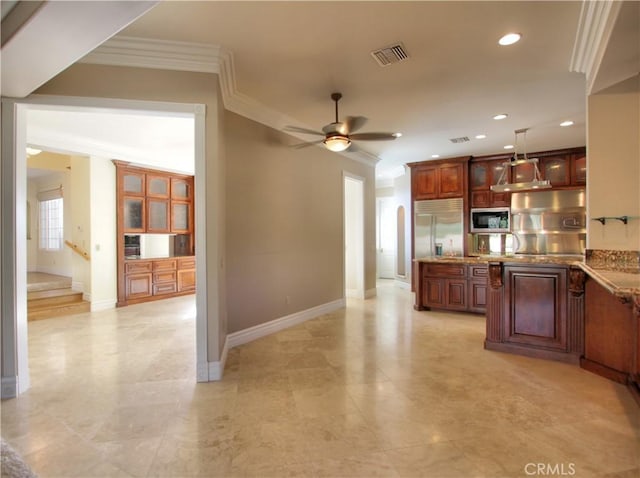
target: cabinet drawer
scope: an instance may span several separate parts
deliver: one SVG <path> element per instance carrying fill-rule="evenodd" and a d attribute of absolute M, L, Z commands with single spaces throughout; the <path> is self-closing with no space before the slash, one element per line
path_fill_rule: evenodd
<path fill-rule="evenodd" d="M 174 293 L 177 291 L 177 286 L 175 282 L 169 282 L 167 283 L 153 284 L 153 295 L 158 295 Z"/>
<path fill-rule="evenodd" d="M 176 271 L 163 271 L 161 272 L 154 272 L 153 275 L 153 283 L 170 282 L 175 282 L 177 278 L 177 276 Z"/>
<path fill-rule="evenodd" d="M 480 278 L 478 279 L 486 278 L 488 273 L 488 267 L 483 265 L 472 265 L 470 266 L 469 267 L 469 278 L 471 279 L 475 279 Z"/>
<path fill-rule="evenodd" d="M 427 276 L 455 277 L 466 277 L 466 268 L 465 264 L 444 264 L 428 263 L 424 269 L 424 275 Z"/>
<path fill-rule="evenodd" d="M 191 257 L 189 258 L 179 259 L 178 262 L 178 269 L 182 270 L 187 269 L 195 269 L 196 267 L 196 262 L 195 258 Z"/>
<path fill-rule="evenodd" d="M 125 262 L 125 274 L 136 273 L 144 273 L 152 271 L 152 262 L 148 261 L 137 261 L 133 262 Z"/>
<path fill-rule="evenodd" d="M 171 270 L 175 270 L 176 268 L 176 260 L 164 260 L 162 261 L 153 261 L 153 271 L 155 272 L 160 271 Z"/>

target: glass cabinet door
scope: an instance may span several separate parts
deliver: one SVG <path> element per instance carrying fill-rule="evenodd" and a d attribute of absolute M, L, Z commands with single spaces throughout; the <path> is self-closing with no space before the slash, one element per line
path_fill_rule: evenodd
<path fill-rule="evenodd" d="M 169 214 L 168 201 L 164 200 L 159 200 L 148 198 L 148 219 L 147 230 L 150 232 L 169 232 Z"/>
<path fill-rule="evenodd" d="M 147 196 L 167 198 L 169 197 L 169 178 L 165 176 L 147 174 Z"/>
<path fill-rule="evenodd" d="M 144 232 L 145 228 L 144 219 L 144 198 L 124 198 L 124 228 L 125 232 Z"/>
<path fill-rule="evenodd" d="M 191 229 L 190 218 L 190 204 L 188 203 L 172 202 L 172 232 L 187 232 Z"/>
<path fill-rule="evenodd" d="M 129 172 L 125 172 L 122 177 L 122 189 L 125 194 L 130 195 L 144 195 L 145 191 L 144 190 L 145 183 L 144 182 L 145 177 L 144 173 Z"/>
<path fill-rule="evenodd" d="M 566 157 L 546 157 L 542 161 L 541 173 L 544 179 L 549 180 L 553 186 L 561 186 L 568 185 L 570 181 L 570 176 L 569 162 Z"/>
<path fill-rule="evenodd" d="M 191 181 L 183 179 L 172 178 L 171 185 L 172 190 L 171 193 L 172 199 L 184 200 L 188 200 L 192 199 L 192 185 Z"/>
<path fill-rule="evenodd" d="M 471 189 L 475 190 L 478 189 L 485 189 L 489 186 L 488 171 L 488 166 L 486 162 L 478 163 L 472 163 L 471 168 L 470 175 L 470 179 Z"/>

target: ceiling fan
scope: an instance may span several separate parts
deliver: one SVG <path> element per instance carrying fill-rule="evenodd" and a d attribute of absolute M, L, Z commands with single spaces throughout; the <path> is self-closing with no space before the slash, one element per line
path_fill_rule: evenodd
<path fill-rule="evenodd" d="M 292 146 L 295 148 L 301 148 L 317 144 L 324 143 L 325 147 L 331 151 L 336 152 L 340 152 L 345 150 L 351 146 L 353 140 L 358 141 L 379 141 L 394 140 L 402 135 L 399 133 L 384 133 L 380 132 L 364 133 L 354 133 L 358 130 L 367 122 L 367 118 L 360 116 L 350 116 L 346 117 L 344 122 L 339 122 L 338 109 L 338 103 L 342 96 L 341 92 L 331 93 L 331 98 L 335 103 L 335 121 L 323 127 L 321 132 L 295 126 L 287 126 L 283 129 L 287 131 L 319 136 L 324 136 L 324 139 L 316 141 L 302 143 Z"/>

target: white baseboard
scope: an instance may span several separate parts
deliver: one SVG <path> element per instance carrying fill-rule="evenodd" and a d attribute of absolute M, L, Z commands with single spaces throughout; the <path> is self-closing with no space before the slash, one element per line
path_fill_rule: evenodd
<path fill-rule="evenodd" d="M 324 314 L 332 312 L 346 306 L 346 300 L 343 298 L 308 309 L 280 318 L 239 331 L 228 335 L 227 338 L 230 348 L 250 342 L 262 337 L 269 335 L 306 321 Z"/>
<path fill-rule="evenodd" d="M 217 381 L 222 380 L 223 375 L 227 357 L 229 346 L 229 336 L 226 336 L 220 360 L 213 362 L 209 362 L 208 367 L 208 381 Z"/>
<path fill-rule="evenodd" d="M 90 299 L 84 299 L 91 302 L 91 312 L 99 311 L 103 310 L 114 309 L 116 305 L 116 300 L 108 299 L 101 300 L 97 301 L 90 301 Z M 86 294 L 87 297 L 90 297 L 90 294 Z M 83 294 L 83 298 L 85 297 Z"/>
<path fill-rule="evenodd" d="M 227 335 L 219 361 L 207 362 L 208 363 L 201 362 L 197 364 L 197 382 L 218 381 L 222 379 L 228 353 L 229 349 L 258 339 L 325 314 L 335 311 L 346 306 L 346 300 L 344 298 L 324 304 L 258 325 Z"/>
<path fill-rule="evenodd" d="M 0 384 L 0 399 L 6 399 L 13 398 L 17 397 L 17 377 L 13 376 L 8 377 L 2 377 Z"/>

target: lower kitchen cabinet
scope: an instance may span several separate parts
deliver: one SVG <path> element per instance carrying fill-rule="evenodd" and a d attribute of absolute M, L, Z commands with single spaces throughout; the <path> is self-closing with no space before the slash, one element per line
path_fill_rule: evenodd
<path fill-rule="evenodd" d="M 584 349 L 584 272 L 568 265 L 545 264 L 490 263 L 487 296 L 487 336 L 485 342 L 485 348 L 524 355 L 561 361 L 577 364 Z"/>
<path fill-rule="evenodd" d="M 150 260 L 130 260 L 125 262 L 124 272 L 125 300 L 117 305 L 124 305 L 180 295 L 189 294 L 195 292 L 195 274 L 196 266 L 194 257 L 189 257 L 154 259 Z"/>
<path fill-rule="evenodd" d="M 593 280 L 589 279 L 586 283 L 585 292 L 585 346 L 584 357 L 581 361 L 581 367 L 621 383 L 626 383 L 640 380 L 640 376 L 635 376 L 640 369 L 640 363 L 636 362 L 640 357 L 636 358 L 640 341 L 637 330 L 639 318 L 633 313 L 632 304 L 611 294 L 603 287 Z"/>
<path fill-rule="evenodd" d="M 455 264 L 445 263 L 419 263 L 418 267 L 419 287 L 419 292 L 416 296 L 416 303 L 414 307 L 418 310 L 435 309 L 443 309 L 484 313 L 486 300 L 486 265 L 468 265 L 464 263 Z"/>

